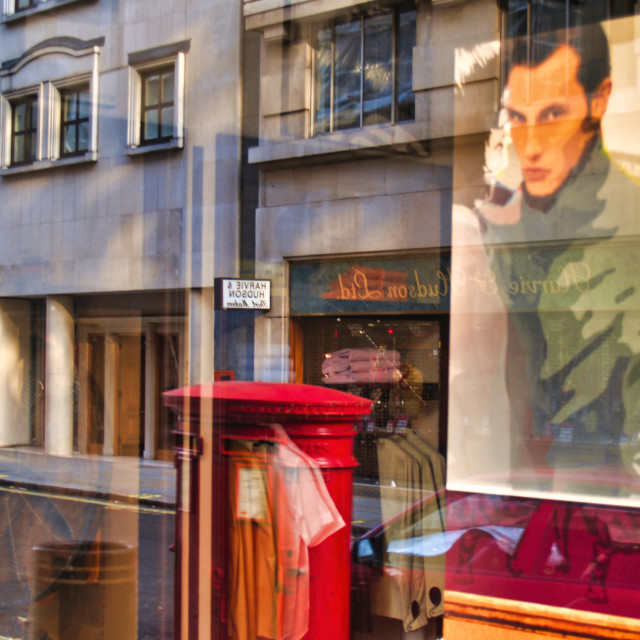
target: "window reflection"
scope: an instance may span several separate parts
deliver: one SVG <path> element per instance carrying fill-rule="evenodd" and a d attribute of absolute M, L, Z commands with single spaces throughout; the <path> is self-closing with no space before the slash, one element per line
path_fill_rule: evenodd
<path fill-rule="evenodd" d="M 392 50 L 393 43 L 392 18 L 390 14 L 375 17 L 365 21 L 364 30 L 363 113 L 363 125 L 391 122 L 392 94 L 392 63 L 393 59 Z"/>
<path fill-rule="evenodd" d="M 61 92 L 62 109 L 61 118 L 61 157 L 86 152 L 89 146 L 90 105 L 89 90 L 87 86 L 77 89 L 68 89 Z"/>
<path fill-rule="evenodd" d="M 415 45 L 416 13 L 413 9 L 395 12 L 383 12 L 378 15 L 364 16 L 356 20 L 319 29 L 316 38 L 315 85 L 315 133 L 325 133 L 334 130 L 350 129 L 364 126 L 406 121 L 414 119 L 413 66 L 413 50 Z"/>
<path fill-rule="evenodd" d="M 11 153 L 11 164 L 16 165 L 24 164 L 33 162 L 37 156 L 37 112 L 38 105 L 37 100 L 37 96 L 29 96 L 29 97 L 18 99 L 11 103 L 12 116 Z"/>
<path fill-rule="evenodd" d="M 356 127 L 360 125 L 360 118 L 361 86 L 360 79 L 362 67 L 361 60 L 361 23 L 359 21 L 335 26 L 335 55 L 334 80 L 335 84 L 333 108 L 335 116 L 335 128 L 340 129 Z"/>

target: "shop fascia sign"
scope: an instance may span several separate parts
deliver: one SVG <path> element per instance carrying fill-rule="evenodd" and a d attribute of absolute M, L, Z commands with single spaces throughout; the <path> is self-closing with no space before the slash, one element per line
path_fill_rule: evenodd
<path fill-rule="evenodd" d="M 271 306 L 271 280 L 253 279 L 216 278 L 215 284 L 216 300 L 216 308 L 224 310 L 233 309 L 258 310 L 270 310 Z"/>
<path fill-rule="evenodd" d="M 292 314 L 344 313 L 361 313 L 397 311 L 401 312 L 412 311 L 430 312 L 435 311 L 448 311 L 449 305 L 451 270 L 448 257 L 435 252 L 424 256 L 362 259 L 357 261 L 347 260 L 320 262 L 308 262 L 292 263 L 290 269 L 290 310 Z"/>

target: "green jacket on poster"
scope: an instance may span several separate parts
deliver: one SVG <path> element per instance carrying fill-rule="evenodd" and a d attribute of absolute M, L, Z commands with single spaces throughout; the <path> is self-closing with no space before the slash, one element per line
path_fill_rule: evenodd
<path fill-rule="evenodd" d="M 636 464 L 633 459 L 639 451 L 640 413 L 640 186 L 612 162 L 598 138 L 583 162 L 569 178 L 550 207 L 541 210 L 528 203 L 520 188 L 506 205 L 495 206 L 487 202 L 477 208 L 493 275 L 481 285 L 498 289 L 508 312 L 507 380 L 513 421 L 532 437 L 551 440 L 546 462 L 555 467 L 599 465 L 616 466 L 623 460 L 629 468 L 640 474 L 640 455 Z"/>

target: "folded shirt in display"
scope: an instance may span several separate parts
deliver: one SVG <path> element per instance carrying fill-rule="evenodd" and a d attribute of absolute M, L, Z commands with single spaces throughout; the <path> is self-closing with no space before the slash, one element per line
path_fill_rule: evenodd
<path fill-rule="evenodd" d="M 376 349 L 366 349 L 343 349 L 327 355 L 322 365 L 322 371 L 325 384 L 339 384 L 362 383 L 376 384 L 393 383 L 399 381 L 401 377 L 400 369 L 401 359 L 400 353 L 394 350 Z"/>

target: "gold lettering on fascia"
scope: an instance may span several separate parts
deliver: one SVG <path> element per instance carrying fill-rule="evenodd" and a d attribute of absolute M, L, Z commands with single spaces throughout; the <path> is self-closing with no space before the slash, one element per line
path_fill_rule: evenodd
<path fill-rule="evenodd" d="M 362 267 L 353 267 L 343 274 L 338 274 L 338 278 L 329 285 L 322 297 L 343 300 L 393 302 L 406 301 L 411 299 L 436 300 L 449 294 L 449 276 L 440 270 L 436 271 L 434 281 L 428 281 L 419 274 L 418 270 L 414 270 L 411 274 L 399 271 L 388 271 L 380 268 Z"/>
<path fill-rule="evenodd" d="M 450 269 L 436 271 L 431 279 L 427 278 L 416 269 L 411 272 L 389 271 L 380 268 L 362 267 L 351 267 L 347 272 L 340 274 L 327 288 L 321 297 L 342 300 L 390 302 L 405 302 L 409 300 L 420 300 L 434 303 L 448 296 L 453 286 L 457 295 L 464 295 L 469 283 L 469 277 L 463 273 L 457 274 Z M 535 279 L 521 278 L 507 282 L 505 293 L 512 297 L 529 294 L 565 294 L 573 289 L 583 294 L 590 290 L 591 270 L 588 264 L 581 262 L 569 264 L 557 278 Z M 490 269 L 477 271 L 472 278 L 473 286 L 486 295 L 497 295 L 499 288 L 496 272 Z"/>

